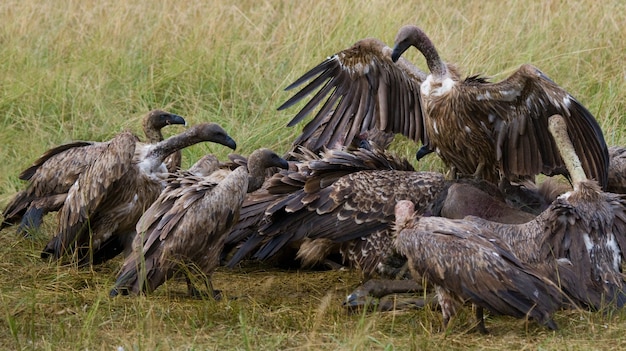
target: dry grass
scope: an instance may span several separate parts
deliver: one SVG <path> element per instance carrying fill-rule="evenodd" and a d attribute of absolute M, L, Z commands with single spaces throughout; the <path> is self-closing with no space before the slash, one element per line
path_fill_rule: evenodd
<path fill-rule="evenodd" d="M 297 109 L 278 112 L 274 109 L 290 95 L 281 89 L 325 57 L 364 37 L 374 36 L 391 44 L 396 30 L 405 23 L 417 23 L 429 33 L 445 60 L 456 63 L 468 74 L 483 73 L 499 79 L 526 62 L 533 63 L 584 103 L 599 120 L 609 144 L 624 144 L 626 33 L 623 29 L 626 5 L 618 0 L 590 3 L 585 1 L 495 2 L 422 1 L 413 3 L 396 1 L 341 2 L 251 1 L 78 1 L 8 0 L 0 4 L 0 106 L 4 114 L 0 124 L 0 206 L 23 186 L 16 175 L 50 146 L 77 139 L 104 140 L 124 129 L 139 130 L 139 117 L 151 108 L 164 108 L 185 116 L 191 124 L 209 120 L 222 124 L 237 141 L 243 155 L 262 145 L 284 151 L 299 129 L 283 127 Z M 114 349 L 121 345 L 125 350 L 212 349 L 382 349 L 614 349 L 626 346 L 624 313 L 610 315 L 580 311 L 558 312 L 556 319 L 562 330 L 551 333 L 532 323 L 500 317 L 489 318 L 490 336 L 481 336 L 467 331 L 472 311 L 464 311 L 448 333 L 439 333 L 440 315 L 433 310 L 372 314 L 348 314 L 340 307 L 341 298 L 359 282 L 357 272 L 291 272 L 255 265 L 231 271 L 218 270 L 214 285 L 236 299 L 218 302 L 189 300 L 181 296 L 186 288 L 175 281 L 149 297 L 109 299 L 107 294 L 120 263 L 119 259 L 90 271 L 41 262 L 37 255 L 48 237 L 54 233 L 54 219 L 51 215 L 38 239 L 17 239 L 12 228 L 2 232 L 0 239 L 0 349 Z M 197 145 L 184 152 L 186 165 L 208 151 L 224 157 L 228 150 L 218 146 Z M 402 140 L 395 145 L 395 150 L 412 158 L 417 146 Z M 433 156 L 421 169 L 441 168 Z M 425 67 L 414 49 L 406 56 Z M 167 134 L 181 131 L 174 126 Z"/>

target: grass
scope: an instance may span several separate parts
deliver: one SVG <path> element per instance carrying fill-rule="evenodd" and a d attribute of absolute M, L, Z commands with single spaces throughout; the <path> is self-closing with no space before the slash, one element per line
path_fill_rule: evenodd
<path fill-rule="evenodd" d="M 104 140 L 125 129 L 140 131 L 140 116 L 152 108 L 163 108 L 187 117 L 188 122 L 214 121 L 222 125 L 236 139 L 242 155 L 264 145 L 282 153 L 301 129 L 284 127 L 298 107 L 278 112 L 275 108 L 290 96 L 281 89 L 325 57 L 371 35 L 391 44 L 397 29 L 405 23 L 417 23 L 428 32 L 445 60 L 457 63 L 465 74 L 484 74 L 499 80 L 524 63 L 531 62 L 580 100 L 599 120 L 609 145 L 624 144 L 626 32 L 622 29 L 626 4 L 618 0 L 591 3 L 584 1 L 493 2 L 424 1 L 416 2 L 388 1 L 231 1 L 78 1 L 8 0 L 0 4 L 0 110 L 0 205 L 4 206 L 23 185 L 16 176 L 49 147 L 77 139 Z M 340 300 L 359 282 L 358 272 L 285 271 L 257 265 L 215 272 L 214 285 L 236 299 L 217 302 L 186 299 L 184 283 L 171 282 L 149 297 L 108 299 L 108 292 L 120 263 L 119 259 L 88 271 L 41 262 L 39 252 L 56 227 L 51 215 L 37 239 L 18 239 L 11 227 L 0 234 L 0 348 L 49 350 L 66 349 L 185 350 L 226 349 L 396 350 L 439 349 L 615 349 L 626 346 L 624 313 L 606 314 L 572 310 L 556 313 L 560 331 L 549 332 L 533 323 L 493 316 L 486 323 L 493 333 L 484 337 L 467 331 L 472 317 L 469 308 L 463 311 L 447 333 L 439 333 L 440 313 L 432 309 L 404 312 L 346 314 Z M 215 145 L 198 145 L 184 151 L 184 164 L 189 165 L 207 151 L 224 158 L 229 150 Z M 393 150 L 411 158 L 418 146 L 400 139 Z M 440 170 L 442 165 L 432 157 L 418 168 Z M 413 49 L 405 56 L 425 68 L 424 62 Z M 171 127 L 165 134 L 179 133 L 182 127 Z"/>

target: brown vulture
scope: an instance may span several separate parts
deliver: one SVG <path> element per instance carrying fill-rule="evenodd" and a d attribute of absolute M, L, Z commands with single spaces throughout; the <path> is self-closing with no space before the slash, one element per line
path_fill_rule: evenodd
<path fill-rule="evenodd" d="M 210 296 L 217 296 L 213 289 L 210 279 L 211 274 L 218 265 L 225 238 L 234 223 L 238 221 L 240 209 L 246 193 L 258 189 L 263 182 L 267 168 L 274 167 L 287 168 L 289 163 L 268 149 L 258 149 L 249 156 L 246 166 L 238 167 L 227 175 L 216 180 L 212 174 L 207 176 L 195 176 L 189 175 L 172 180 L 158 198 L 139 220 L 136 227 L 137 235 L 133 244 L 133 252 L 124 263 L 114 287 L 111 291 L 111 296 L 130 293 L 135 294 L 153 291 L 178 272 L 188 271 L 202 277 Z M 193 286 L 192 281 L 187 279 L 190 295 L 197 295 L 198 291 Z"/>
<path fill-rule="evenodd" d="M 562 295 L 557 286 L 546 278 L 532 266 L 524 263 L 512 253 L 510 248 L 495 233 L 484 229 L 478 224 L 467 222 L 462 226 L 456 225 L 460 220 L 452 220 L 441 217 L 421 217 L 417 216 L 412 202 L 404 200 L 398 202 L 395 207 L 395 248 L 407 258 L 409 268 L 414 278 L 420 282 L 424 278 L 435 287 L 437 297 L 443 316 L 443 325 L 445 329 L 450 319 L 455 315 L 459 306 L 469 301 L 477 306 L 478 331 L 486 332 L 483 316 L 483 308 L 497 314 L 508 315 L 518 318 L 530 317 L 552 329 L 558 329 L 551 316 L 561 305 Z"/>
<path fill-rule="evenodd" d="M 297 139 L 297 143 L 305 143 L 322 124 L 327 125 L 317 140 L 318 145 L 348 140 L 361 131 L 376 128 L 389 132 L 400 133 L 415 141 L 421 141 L 423 146 L 418 153 L 418 159 L 434 150 L 457 176 L 473 176 L 497 184 L 501 181 L 531 178 L 540 173 L 551 175 L 568 173 L 554 141 L 547 130 L 547 118 L 554 114 L 560 114 L 565 118 L 570 136 L 581 159 L 583 169 L 605 189 L 607 182 L 608 152 L 601 129 L 591 113 L 572 96 L 531 65 L 526 64 L 508 78 L 498 83 L 490 83 L 486 79 L 474 76 L 462 80 L 455 68 L 442 61 L 433 44 L 423 31 L 414 25 L 400 28 L 393 51 L 376 39 L 361 40 L 353 46 L 330 57 L 306 73 L 287 88 L 292 89 L 310 81 L 306 86 L 283 104 L 279 110 L 291 106 L 319 88 L 315 94 L 287 125 L 292 126 L 300 121 L 318 105 L 322 106 Z M 425 74 L 400 57 L 411 46 L 417 47 L 426 59 L 430 74 Z"/>
<path fill-rule="evenodd" d="M 207 141 L 221 144 L 233 149 L 236 147 L 235 141 L 218 125 L 213 123 L 205 123 L 191 127 L 182 133 L 155 144 L 141 144 L 130 132 L 121 133 L 106 144 L 105 148 L 98 153 L 95 161 L 81 173 L 68 192 L 65 202 L 59 213 L 59 225 L 57 234 L 46 246 L 41 254 L 42 258 L 51 257 L 56 260 L 68 254 L 74 256 L 79 264 L 100 263 L 113 257 L 128 247 L 134 236 L 136 223 L 143 213 L 158 197 L 165 185 L 165 179 L 168 173 L 164 163 L 165 158 L 173 152 L 198 143 Z"/>
<path fill-rule="evenodd" d="M 560 115 L 549 118 L 549 132 L 553 135 L 572 178 L 574 189 L 558 197 L 549 207 L 533 220 L 520 224 L 503 224 L 472 216 L 457 220 L 435 217 L 424 217 L 414 222 L 407 220 L 410 230 L 399 235 L 396 240 L 397 249 L 406 255 L 413 269 L 439 287 L 438 292 L 445 319 L 455 310 L 449 306 L 451 300 L 469 300 L 479 305 L 492 298 L 482 288 L 497 285 L 493 279 L 509 269 L 492 265 L 505 257 L 512 256 L 526 268 L 558 285 L 568 297 L 558 304 L 563 306 L 573 304 L 598 310 L 607 307 L 621 308 L 626 302 L 621 266 L 626 246 L 626 200 L 620 195 L 602 192 L 596 181 L 587 179 L 568 135 L 566 122 Z M 485 252 L 490 252 L 493 262 L 486 263 Z M 508 272 L 503 275 L 512 278 L 518 273 Z M 482 306 L 492 310 L 494 305 L 490 301 L 488 306 Z M 471 281 L 483 282 L 473 287 Z M 454 280 L 447 275 L 456 272 Z M 399 229 L 403 228 L 405 222 L 400 221 Z M 502 283 L 507 283 L 507 279 L 499 278 Z M 481 245 L 475 243 L 480 237 Z"/>
<path fill-rule="evenodd" d="M 78 141 L 58 146 L 47 151 L 28 168 L 20 174 L 19 178 L 28 182 L 27 188 L 17 193 L 7 205 L 3 213 L 4 218 L 0 229 L 19 222 L 18 233 L 26 235 L 29 230 L 38 228 L 41 224 L 44 216 L 47 212 L 58 211 L 63 205 L 67 193 L 80 174 L 94 161 L 99 153 L 106 148 L 107 143 L 84 141 Z M 163 140 L 161 129 L 166 126 L 177 124 L 185 125 L 186 121 L 180 116 L 160 110 L 153 110 L 146 114 L 142 120 L 143 129 L 149 143 L 153 144 Z M 168 171 L 180 167 L 180 152 L 174 152 L 167 160 Z"/>

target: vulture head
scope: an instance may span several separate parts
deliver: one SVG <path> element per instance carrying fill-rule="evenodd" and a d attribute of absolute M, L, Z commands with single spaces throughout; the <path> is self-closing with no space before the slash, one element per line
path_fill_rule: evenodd
<path fill-rule="evenodd" d="M 265 148 L 261 148 L 252 152 L 248 158 L 247 162 L 247 166 L 250 177 L 249 180 L 247 192 L 253 192 L 261 187 L 265 179 L 266 169 L 276 167 L 284 169 L 288 169 L 289 165 L 288 161 L 282 158 L 270 149 Z"/>
<path fill-rule="evenodd" d="M 236 149 L 236 143 L 221 126 L 215 123 L 203 123 L 194 126 L 190 128 L 182 134 L 191 142 L 195 142 L 197 143 L 207 141 L 218 143 L 228 147 L 234 150 Z"/>
<path fill-rule="evenodd" d="M 144 129 L 149 128 L 157 129 L 158 130 L 166 126 L 171 125 L 182 125 L 186 126 L 186 122 L 184 118 L 178 115 L 161 110 L 152 110 L 144 117 L 143 124 Z"/>

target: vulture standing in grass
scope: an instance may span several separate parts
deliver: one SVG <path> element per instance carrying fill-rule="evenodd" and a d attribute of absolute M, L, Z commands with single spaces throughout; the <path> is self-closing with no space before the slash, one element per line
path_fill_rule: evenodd
<path fill-rule="evenodd" d="M 113 257 L 129 247 L 130 242 L 134 236 L 136 223 L 143 213 L 157 198 L 165 186 L 165 179 L 168 173 L 164 163 L 165 158 L 173 152 L 198 143 L 207 141 L 221 144 L 233 149 L 236 147 L 235 141 L 218 125 L 213 123 L 204 123 L 192 127 L 181 133 L 156 144 L 144 144 L 137 141 L 135 136 L 128 132 L 122 133 L 106 143 L 106 148 L 99 153 L 96 160 L 81 174 L 69 190 L 66 201 L 59 213 L 59 233 L 47 244 L 42 253 L 42 258 L 50 257 L 58 259 L 68 254 L 73 255 L 79 264 L 97 264 Z"/>
<path fill-rule="evenodd" d="M 341 139 L 367 129 L 378 128 L 387 132 L 400 133 L 415 141 L 421 141 L 423 146 L 417 154 L 418 159 L 434 150 L 457 176 L 471 176 L 497 184 L 503 181 L 531 178 L 540 172 L 549 175 L 568 173 L 554 141 L 547 131 L 547 118 L 558 113 L 565 118 L 570 136 L 581 159 L 583 169 L 604 188 L 607 182 L 608 153 L 601 129 L 591 113 L 572 96 L 531 65 L 524 65 L 507 79 L 495 84 L 475 76 L 462 80 L 454 67 L 442 62 L 433 44 L 423 31 L 414 25 L 400 28 L 392 53 L 379 41 L 367 39 L 329 58 L 287 87 L 291 89 L 311 80 L 305 87 L 282 105 L 279 109 L 291 106 L 316 89 L 322 87 L 288 125 L 298 123 L 319 104 L 324 103 L 314 118 L 307 124 L 298 140 L 305 142 L 322 123 L 327 124 L 317 143 Z M 400 57 L 411 46 L 416 46 L 425 57 L 430 73 L 426 76 Z M 397 62 L 398 66 L 390 65 L 391 61 Z"/>
<path fill-rule="evenodd" d="M 175 274 L 186 270 L 202 278 L 210 295 L 216 297 L 210 279 L 211 274 L 218 265 L 225 238 L 233 225 L 239 219 L 239 212 L 246 193 L 256 190 L 263 184 L 268 167 L 288 168 L 288 163 L 269 149 L 258 149 L 249 156 L 246 166 L 239 166 L 229 174 L 216 180 L 213 174 L 205 177 L 197 176 L 187 176 L 171 182 L 137 223 L 137 235 L 133 244 L 133 252 L 126 260 L 119 274 L 115 286 L 109 295 L 113 296 L 131 293 L 152 292 Z M 188 287 L 190 295 L 197 295 L 198 292 L 188 277 Z"/>
<path fill-rule="evenodd" d="M 65 200 L 67 193 L 80 174 L 91 164 L 95 161 L 99 154 L 107 148 L 107 143 L 99 142 L 78 141 L 53 148 L 42 155 L 35 163 L 20 174 L 19 178 L 29 182 L 28 187 L 16 194 L 3 211 L 4 218 L 1 228 L 20 222 L 17 233 L 25 233 L 40 226 L 44 215 L 49 212 L 60 210 Z M 163 140 L 161 129 L 166 126 L 176 124 L 185 125 L 186 122 L 183 117 L 167 112 L 159 110 L 153 110 L 144 116 L 142 123 L 144 132 L 149 143 L 157 143 Z M 180 152 L 174 152 L 167 160 L 168 171 L 180 167 Z"/>
<path fill-rule="evenodd" d="M 588 180 L 581 168 L 580 162 L 570 141 L 564 119 L 557 115 L 549 119 L 550 131 L 555 139 L 575 185 L 573 190 L 560 196 L 538 217 L 526 223 L 516 225 L 493 222 L 470 215 L 461 220 L 451 220 L 443 218 L 425 217 L 410 225 L 410 232 L 401 232 L 396 241 L 399 251 L 407 256 L 414 270 L 424 275 L 438 287 L 438 293 L 447 292 L 446 302 L 453 298 L 468 299 L 480 305 L 487 298 L 478 286 L 471 286 L 467 279 L 483 280 L 469 267 L 489 269 L 494 277 L 507 271 L 502 267 L 489 266 L 482 255 L 487 244 L 475 245 L 476 237 L 482 237 L 497 246 L 560 287 L 567 297 L 563 303 L 590 307 L 597 310 L 607 307 L 621 308 L 626 301 L 621 271 L 622 251 L 626 246 L 626 201 L 622 196 L 603 192 L 595 180 Z M 459 272 L 456 279 L 445 278 L 449 272 Z M 500 250 L 497 255 L 493 255 L 492 260 L 503 259 L 504 255 Z M 451 311 L 444 302 L 444 321 Z M 471 254 L 460 249 L 477 251 Z M 490 309 L 494 306 L 482 306 Z"/>
<path fill-rule="evenodd" d="M 550 316 L 561 306 L 562 296 L 559 288 L 531 266 L 520 261 L 497 235 L 471 222 L 465 224 L 462 231 L 459 227 L 448 225 L 456 221 L 440 217 L 417 217 L 412 202 L 404 200 L 398 202 L 395 207 L 395 222 L 396 238 L 394 244 L 399 252 L 407 257 L 409 269 L 416 280 L 421 281 L 422 277 L 435 286 L 436 294 L 442 311 L 444 330 L 461 304 L 469 301 L 477 306 L 476 313 L 479 331 L 486 333 L 483 316 L 483 308 L 495 313 L 520 318 L 529 317 L 554 330 L 558 328 Z"/>

